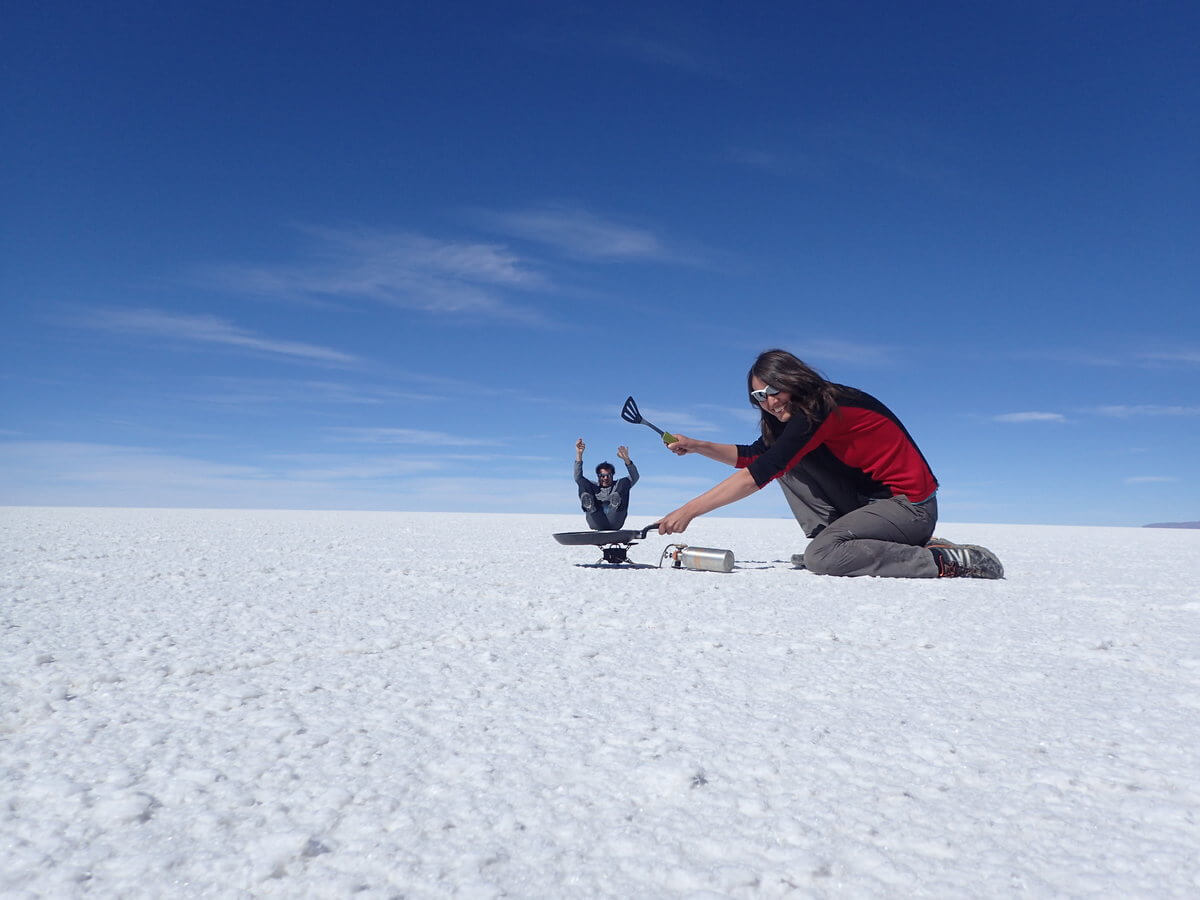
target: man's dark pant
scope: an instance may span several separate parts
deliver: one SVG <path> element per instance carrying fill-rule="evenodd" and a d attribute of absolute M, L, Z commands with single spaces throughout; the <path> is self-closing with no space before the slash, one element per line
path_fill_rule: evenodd
<path fill-rule="evenodd" d="M 622 528 L 628 513 L 628 497 L 615 489 L 612 495 L 617 503 L 602 504 L 590 492 L 581 494 L 581 505 L 584 512 L 588 526 L 594 530 L 618 530 Z"/>

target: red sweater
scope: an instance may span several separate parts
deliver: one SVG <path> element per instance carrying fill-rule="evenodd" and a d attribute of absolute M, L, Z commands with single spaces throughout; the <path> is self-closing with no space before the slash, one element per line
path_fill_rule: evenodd
<path fill-rule="evenodd" d="M 810 422 L 800 413 L 786 423 L 776 422 L 775 441 L 768 447 L 762 438 L 749 445 L 737 445 L 737 468 L 750 468 L 751 476 L 760 488 L 789 470 L 807 455 L 823 447 L 848 470 L 847 477 L 855 481 L 864 495 L 882 497 L 901 495 L 913 502 L 922 502 L 935 492 L 938 483 L 922 453 L 897 417 L 883 404 L 865 392 L 835 384 L 839 404 L 820 421 Z"/>

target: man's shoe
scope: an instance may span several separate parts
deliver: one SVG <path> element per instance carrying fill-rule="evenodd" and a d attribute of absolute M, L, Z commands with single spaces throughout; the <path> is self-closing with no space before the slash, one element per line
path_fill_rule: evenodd
<path fill-rule="evenodd" d="M 580 498 L 582 509 L 586 512 L 594 511 L 596 506 L 594 497 L 589 493 L 582 493 Z"/>
<path fill-rule="evenodd" d="M 793 566 L 799 569 L 803 569 L 806 568 L 805 557 L 803 553 L 799 553 L 791 555 L 791 562 Z"/>
<path fill-rule="evenodd" d="M 993 579 L 1000 579 L 1004 577 L 1003 567 L 997 556 L 986 548 L 976 545 L 955 545 L 930 548 L 938 567 L 940 577 L 959 577 Z"/>

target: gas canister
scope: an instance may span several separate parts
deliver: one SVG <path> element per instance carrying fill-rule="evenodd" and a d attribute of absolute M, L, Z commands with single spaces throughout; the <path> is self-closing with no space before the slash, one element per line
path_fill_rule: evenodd
<path fill-rule="evenodd" d="M 697 547 L 685 545 L 671 545 L 666 552 L 673 560 L 673 567 L 695 570 L 722 572 L 726 573 L 731 572 L 734 566 L 734 554 L 729 550 Z"/>

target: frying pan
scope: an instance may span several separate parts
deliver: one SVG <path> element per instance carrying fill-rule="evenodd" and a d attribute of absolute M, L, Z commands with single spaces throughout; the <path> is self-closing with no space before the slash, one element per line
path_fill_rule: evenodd
<path fill-rule="evenodd" d="M 658 521 L 640 530 L 608 530 L 554 533 L 553 538 L 562 545 L 589 545 L 602 546 L 610 544 L 631 544 L 640 539 L 644 540 L 649 532 L 660 526 Z"/>

